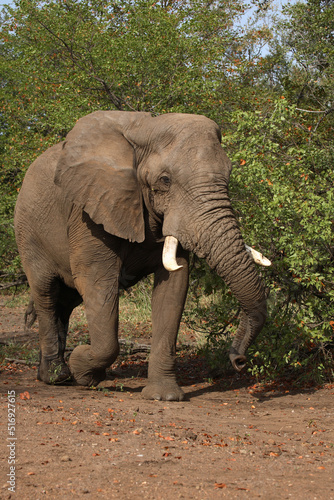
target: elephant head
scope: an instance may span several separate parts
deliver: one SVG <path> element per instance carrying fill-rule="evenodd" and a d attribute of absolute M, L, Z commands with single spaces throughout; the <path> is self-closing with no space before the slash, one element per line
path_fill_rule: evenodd
<path fill-rule="evenodd" d="M 60 185 L 67 198 L 85 211 L 96 224 L 103 224 L 105 231 L 130 241 L 140 243 L 144 241 L 146 228 L 144 215 L 145 209 L 160 231 L 160 237 L 165 240 L 163 259 L 165 267 L 172 272 L 177 272 L 176 249 L 179 242 L 184 249 L 195 253 L 198 257 L 206 259 L 208 263 L 226 282 L 239 301 L 242 309 L 240 323 L 230 353 L 231 363 L 238 372 L 245 365 L 247 349 L 260 331 L 266 318 L 266 306 L 265 293 L 249 251 L 245 246 L 233 212 L 228 194 L 228 186 L 231 169 L 231 163 L 221 147 L 219 128 L 214 122 L 204 116 L 181 114 L 169 114 L 153 117 L 148 113 L 108 111 L 99 111 L 80 119 L 66 138 L 56 172 L 55 183 Z"/>

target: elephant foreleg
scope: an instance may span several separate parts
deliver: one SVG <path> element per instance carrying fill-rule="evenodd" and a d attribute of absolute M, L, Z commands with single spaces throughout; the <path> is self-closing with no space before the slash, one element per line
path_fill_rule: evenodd
<path fill-rule="evenodd" d="M 187 293 L 188 285 L 188 253 L 183 250 L 179 250 L 177 263 L 183 267 L 175 271 L 168 272 L 162 266 L 155 274 L 155 279 L 152 300 L 152 341 L 148 372 L 148 384 L 143 390 L 143 396 L 148 399 L 167 400 L 171 401 L 174 400 L 179 401 L 184 398 L 184 393 L 177 383 L 175 371 L 176 343 L 178 331 Z"/>
<path fill-rule="evenodd" d="M 115 255 L 111 266 L 112 271 L 108 273 L 106 268 L 98 263 L 90 266 L 88 274 L 77 270 L 75 281 L 77 288 L 83 296 L 90 337 L 90 345 L 78 345 L 73 351 L 69 360 L 70 369 L 76 383 L 87 386 L 95 386 L 105 378 L 107 369 L 115 360 L 119 352 L 118 335 L 119 289 L 118 276 L 121 264 Z"/>
<path fill-rule="evenodd" d="M 117 288 L 108 298 L 104 299 L 102 294 L 94 290 L 92 296 L 85 301 L 86 312 L 91 341 L 91 345 L 78 345 L 73 351 L 70 357 L 69 362 L 71 372 L 76 382 L 80 385 L 91 386 L 95 386 L 100 382 L 105 379 L 106 373 L 106 369 L 114 362 L 117 357 L 119 352 L 118 335 L 118 281 L 113 284 Z"/>
<path fill-rule="evenodd" d="M 85 213 L 81 215 L 84 222 L 78 221 L 78 213 L 73 209 L 69 232 L 70 260 L 72 274 L 75 286 L 82 297 L 84 302 L 90 338 L 90 345 L 78 345 L 73 351 L 69 360 L 70 369 L 75 381 L 81 385 L 94 386 L 106 378 L 106 370 L 113 362 L 119 354 L 118 335 L 119 287 L 119 276 L 121 271 L 124 242 L 120 239 L 115 238 L 104 232 L 102 226 L 96 226 Z"/>

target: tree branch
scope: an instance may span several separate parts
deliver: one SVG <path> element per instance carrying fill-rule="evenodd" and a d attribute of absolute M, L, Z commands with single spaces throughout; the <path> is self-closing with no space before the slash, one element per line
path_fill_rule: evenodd
<path fill-rule="evenodd" d="M 320 111 L 311 110 L 307 110 L 299 108 L 295 108 L 296 110 L 304 112 L 313 113 L 328 113 L 328 110 L 322 110 L 324 111 L 318 110 Z M 331 109 L 330 111 L 332 111 Z"/>

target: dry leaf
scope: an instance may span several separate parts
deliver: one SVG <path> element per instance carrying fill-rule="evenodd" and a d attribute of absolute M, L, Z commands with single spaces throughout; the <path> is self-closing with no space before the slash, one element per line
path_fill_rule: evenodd
<path fill-rule="evenodd" d="M 221 489 L 226 487 L 226 484 L 224 483 L 215 483 L 215 489 Z"/>
<path fill-rule="evenodd" d="M 26 391 L 22 393 L 21 392 L 19 396 L 21 400 L 28 400 L 30 399 L 30 395 L 28 391 Z"/>

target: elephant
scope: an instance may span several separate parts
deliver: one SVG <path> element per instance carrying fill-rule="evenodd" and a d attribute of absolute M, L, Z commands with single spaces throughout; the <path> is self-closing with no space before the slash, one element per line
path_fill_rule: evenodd
<path fill-rule="evenodd" d="M 228 187 L 231 164 L 221 145 L 221 133 L 217 124 L 205 116 L 179 113 L 168 113 L 156 116 L 143 112 L 121 111 L 97 111 L 79 119 L 63 141 L 47 149 L 28 169 L 18 196 L 14 219 L 16 239 L 23 267 L 29 283 L 39 322 L 40 360 L 37 379 L 48 384 L 72 382 L 83 386 L 95 386 L 106 378 L 106 369 L 112 365 L 119 353 L 118 333 L 119 289 L 132 286 L 145 276 L 154 273 L 152 300 L 152 336 L 147 382 L 141 393 L 145 399 L 181 401 L 185 394 L 176 381 L 175 364 L 176 341 L 188 287 L 189 252 L 205 259 L 231 289 L 241 305 L 240 322 L 230 350 L 230 359 L 235 370 L 240 371 L 246 364 L 246 351 L 261 330 L 267 316 L 265 289 L 252 258 L 264 264 L 270 262 L 244 244 L 228 194 Z M 72 310 L 84 301 L 90 337 L 90 345 L 77 345 L 66 363 L 64 355 L 69 320 Z"/>

